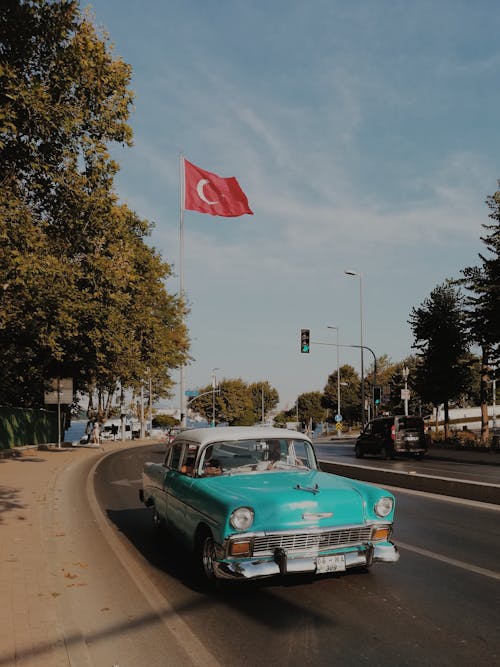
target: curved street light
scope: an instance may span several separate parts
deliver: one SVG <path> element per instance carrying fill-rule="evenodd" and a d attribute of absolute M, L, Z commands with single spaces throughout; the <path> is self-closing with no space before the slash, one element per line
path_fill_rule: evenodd
<path fill-rule="evenodd" d="M 328 325 L 327 328 L 336 330 L 336 334 L 337 364 L 337 415 L 339 420 L 341 420 L 341 410 L 340 379 L 339 356 L 339 326 Z M 340 437 L 341 433 L 340 427 L 337 432 L 338 437 Z"/>
<path fill-rule="evenodd" d="M 359 277 L 359 290 L 360 312 L 360 337 L 361 359 L 361 419 L 362 425 L 364 428 L 365 420 L 365 402 L 364 379 L 364 359 L 363 350 L 364 346 L 363 339 L 363 300 L 362 277 L 362 273 L 351 270 L 345 270 L 344 272 L 346 275 Z"/>

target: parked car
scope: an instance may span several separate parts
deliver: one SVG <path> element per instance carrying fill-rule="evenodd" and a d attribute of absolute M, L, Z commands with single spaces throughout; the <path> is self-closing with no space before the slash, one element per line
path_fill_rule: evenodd
<path fill-rule="evenodd" d="M 217 579 L 242 580 L 298 573 L 322 574 L 342 571 L 357 567 L 370 568 L 374 563 L 398 561 L 399 553 L 391 539 L 395 500 L 391 493 L 374 486 L 320 471 L 311 440 L 306 436 L 290 430 L 268 427 L 217 427 L 182 431 L 168 446 L 163 463 L 145 462 L 143 472 L 143 486 L 139 493 L 141 501 L 151 508 L 155 527 L 164 526 L 194 551 L 196 568 L 204 579 L 211 582 Z"/>
<path fill-rule="evenodd" d="M 365 454 L 378 455 L 384 459 L 393 458 L 399 454 L 410 454 L 418 458 L 422 458 L 427 450 L 427 436 L 425 431 L 423 418 L 418 416 L 384 416 L 373 420 L 368 423 L 357 439 L 355 446 L 355 454 L 357 458 L 362 458 Z"/>

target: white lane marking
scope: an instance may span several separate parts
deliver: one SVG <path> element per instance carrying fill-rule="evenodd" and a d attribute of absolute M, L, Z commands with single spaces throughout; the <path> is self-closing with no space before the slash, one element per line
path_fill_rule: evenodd
<path fill-rule="evenodd" d="M 405 549 L 426 557 L 434 559 L 459 568 L 464 569 L 470 572 L 491 578 L 500 581 L 500 573 L 483 568 L 455 559 L 444 556 L 415 546 L 400 542 L 396 540 L 396 545 L 400 548 Z"/>

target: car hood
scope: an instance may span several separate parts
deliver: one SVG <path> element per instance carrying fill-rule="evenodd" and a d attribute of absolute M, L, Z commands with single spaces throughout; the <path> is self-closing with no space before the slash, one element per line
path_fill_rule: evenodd
<path fill-rule="evenodd" d="M 243 506 L 251 507 L 256 512 L 252 531 L 265 530 L 289 530 L 363 523 L 366 517 L 364 496 L 361 490 L 345 478 L 317 471 L 305 472 L 274 472 L 257 474 L 226 476 L 206 479 L 206 490 L 225 502 L 228 511 Z"/>

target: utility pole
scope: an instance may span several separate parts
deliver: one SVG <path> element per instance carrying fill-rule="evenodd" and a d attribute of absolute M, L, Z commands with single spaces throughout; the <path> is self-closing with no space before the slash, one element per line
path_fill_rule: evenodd
<path fill-rule="evenodd" d="M 336 424 L 341 424 L 342 422 L 341 406 L 340 383 L 340 377 L 339 354 L 339 326 L 328 326 L 328 328 L 336 330 L 336 335 L 337 369 L 337 407 Z M 341 428 L 337 428 L 337 434 L 340 439 L 341 436 Z"/>
<path fill-rule="evenodd" d="M 408 386 L 407 382 L 409 374 L 409 370 L 407 366 L 403 366 L 402 371 L 402 376 L 404 380 L 405 385 L 404 392 L 404 412 L 405 416 L 408 416 Z"/>

